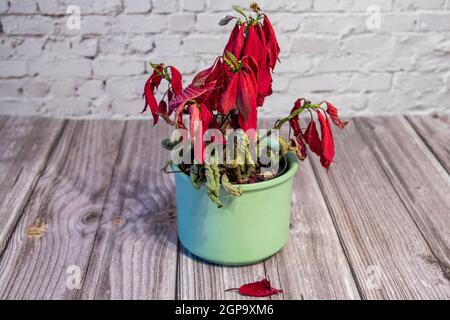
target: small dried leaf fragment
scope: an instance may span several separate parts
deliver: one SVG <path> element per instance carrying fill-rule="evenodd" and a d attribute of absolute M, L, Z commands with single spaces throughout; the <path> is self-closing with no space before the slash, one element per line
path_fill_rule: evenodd
<path fill-rule="evenodd" d="M 241 188 L 234 185 L 230 183 L 228 176 L 227 176 L 225 172 L 222 176 L 222 184 L 225 190 L 230 194 L 235 196 L 239 196 L 242 194 L 241 189 Z"/>
<path fill-rule="evenodd" d="M 284 292 L 282 290 L 271 287 L 270 281 L 266 279 L 263 279 L 263 280 L 245 284 L 243 285 L 239 288 L 233 288 L 225 290 L 226 292 L 231 291 L 237 291 L 242 295 L 256 297 L 265 297 Z"/>
<path fill-rule="evenodd" d="M 212 201 L 220 208 L 224 206 L 223 205 L 219 198 L 220 194 L 220 171 L 218 165 L 217 159 L 215 157 L 211 157 L 205 166 L 206 181 L 206 185 L 207 193 Z"/>

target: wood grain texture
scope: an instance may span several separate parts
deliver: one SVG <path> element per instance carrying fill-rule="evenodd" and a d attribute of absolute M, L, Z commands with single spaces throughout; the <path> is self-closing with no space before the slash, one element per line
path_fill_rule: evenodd
<path fill-rule="evenodd" d="M 210 264 L 191 255 L 177 241 L 174 185 L 172 176 L 159 171 L 170 155 L 160 147 L 160 141 L 170 133 L 166 126 L 153 127 L 146 121 L 70 121 L 0 116 L 0 254 L 0 298 L 106 299 L 245 299 L 234 292 L 225 292 L 226 289 L 269 277 L 274 287 L 285 289 L 285 293 L 270 299 L 450 299 L 449 229 L 450 225 L 448 117 L 429 117 L 357 118 L 344 130 L 335 129 L 336 161 L 327 174 L 314 155 L 300 165 L 294 188 L 290 237 L 284 249 L 264 262 L 244 267 L 226 267 Z M 67 285 L 71 275 L 67 272 L 70 265 L 80 269 L 80 289 L 70 289 Z M 262 125 L 270 128 L 273 120 Z"/>
<path fill-rule="evenodd" d="M 164 174 L 161 169 L 170 156 L 169 152 L 161 148 L 161 141 L 169 135 L 169 128 L 158 126 L 154 128 L 146 121 L 128 121 L 122 144 L 122 148 L 108 192 L 106 201 L 83 288 L 81 298 L 96 299 L 175 299 L 177 256 L 177 237 L 175 211 L 175 189 L 172 175 Z"/>
<path fill-rule="evenodd" d="M 335 130 L 336 157 L 334 165 L 327 174 L 316 160 L 312 162 L 333 218 L 352 268 L 363 298 L 374 299 L 448 299 L 450 295 L 450 287 L 448 281 L 441 268 L 432 261 L 433 253 L 389 179 L 376 156 L 353 122 L 344 130 Z M 397 131 L 402 129 L 397 126 Z"/>
<path fill-rule="evenodd" d="M 442 166 L 409 124 L 405 118 L 399 116 L 386 118 L 369 118 L 355 119 L 354 123 L 363 136 L 369 147 L 374 153 L 392 185 L 431 249 L 433 255 L 429 257 L 429 262 L 434 263 L 441 268 L 449 286 L 450 282 L 450 177 Z"/>
<path fill-rule="evenodd" d="M 251 297 L 245 297 L 241 296 L 236 292 L 225 292 L 226 289 L 237 288 L 243 284 L 260 280 L 267 277 L 263 262 L 252 265 L 239 267 L 233 266 L 223 266 L 211 264 L 196 257 L 189 253 L 180 243 L 180 250 L 178 264 L 177 299 L 189 300 L 190 299 L 234 299 L 238 300 L 247 299 L 256 299 Z M 279 288 L 282 286 L 275 280 L 271 283 L 275 287 Z M 270 298 L 262 298 L 267 300 Z"/>
<path fill-rule="evenodd" d="M 31 117 L 13 117 L 1 116 L 0 121 L 0 220 L 0 256 L 14 228 L 22 213 L 25 204 L 30 195 L 45 164 L 53 146 L 57 141 L 63 127 L 64 122 L 61 120 L 53 120 Z"/>
<path fill-rule="evenodd" d="M 124 127 L 124 122 L 116 122 L 112 125 L 105 121 L 72 121 L 68 122 L 57 146 L 51 155 L 29 201 L 26 206 L 24 213 L 15 230 L 0 262 L 0 297 L 4 299 L 57 299 L 74 298 L 78 291 L 68 284 L 78 284 L 71 281 L 70 267 L 82 277 L 85 273 L 98 227 L 108 188 L 111 180 L 114 164 L 118 155 L 120 143 Z M 42 223 L 47 224 L 47 230 L 39 239 L 27 237 L 27 229 Z"/>
<path fill-rule="evenodd" d="M 450 115 L 448 114 L 437 116 L 408 116 L 407 118 L 410 123 L 437 158 L 445 169 L 450 175 Z"/>
<path fill-rule="evenodd" d="M 299 165 L 299 171 L 295 178 L 289 239 L 285 247 L 276 255 L 265 261 L 265 268 L 268 275 L 276 278 L 284 290 L 284 294 L 272 297 L 275 299 L 359 299 L 360 297 L 347 260 L 339 239 L 328 209 L 308 159 Z"/>

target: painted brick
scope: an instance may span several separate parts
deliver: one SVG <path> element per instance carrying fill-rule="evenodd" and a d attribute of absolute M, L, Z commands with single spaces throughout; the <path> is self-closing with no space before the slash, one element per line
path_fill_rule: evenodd
<path fill-rule="evenodd" d="M 234 22 L 222 28 L 217 22 L 227 14 L 239 15 L 231 9 L 233 4 L 248 8 L 249 0 L 0 0 L 0 113 L 29 114 L 42 114 L 48 116 L 146 117 L 138 114 L 142 105 L 141 97 L 143 84 L 151 72 L 146 64 L 149 60 L 175 66 L 182 72 L 184 85 L 188 84 L 197 72 L 208 67 L 223 50 Z M 326 98 L 336 103 L 344 115 L 364 115 L 412 112 L 429 113 L 447 111 L 450 94 L 450 67 L 448 61 L 450 50 L 450 0 L 259 0 L 260 7 L 268 13 L 276 30 L 281 50 L 281 63 L 276 65 L 273 85 L 274 93 L 260 111 L 260 117 L 281 116 L 288 112 L 299 95 L 315 100 Z M 69 16 L 66 12 L 69 5 L 77 5 L 81 11 L 81 29 L 72 29 L 67 26 Z M 366 10 L 371 6 L 378 6 L 381 14 L 381 28 L 372 30 L 366 26 L 371 13 Z"/>

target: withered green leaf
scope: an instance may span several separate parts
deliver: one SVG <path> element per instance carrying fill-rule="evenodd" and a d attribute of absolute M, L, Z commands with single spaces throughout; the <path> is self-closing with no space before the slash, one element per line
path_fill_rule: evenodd
<path fill-rule="evenodd" d="M 206 182 L 206 186 L 207 192 L 211 200 L 216 203 L 219 208 L 223 207 L 223 205 L 219 198 L 220 194 L 220 172 L 218 164 L 217 158 L 213 157 L 210 157 L 208 162 L 205 165 Z"/>
<path fill-rule="evenodd" d="M 225 190 L 230 194 L 235 196 L 239 196 L 242 194 L 241 187 L 237 187 L 231 184 L 227 175 L 224 173 L 222 176 L 222 184 Z"/>

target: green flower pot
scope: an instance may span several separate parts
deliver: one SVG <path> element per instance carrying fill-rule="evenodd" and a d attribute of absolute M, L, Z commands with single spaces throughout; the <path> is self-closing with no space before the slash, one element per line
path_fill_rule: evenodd
<path fill-rule="evenodd" d="M 179 240 L 185 248 L 195 255 L 212 263 L 228 265 L 242 265 L 255 263 L 264 260 L 279 251 L 287 241 L 289 232 L 293 178 L 299 166 L 294 155 L 289 154 L 287 171 L 274 179 L 253 184 L 241 185 L 242 195 L 238 197 L 231 196 L 222 188 L 220 198 L 225 207 L 219 208 L 209 198 L 204 187 L 197 191 L 191 184 L 190 177 L 183 173 L 176 173 L 176 193 L 178 232 Z"/>

